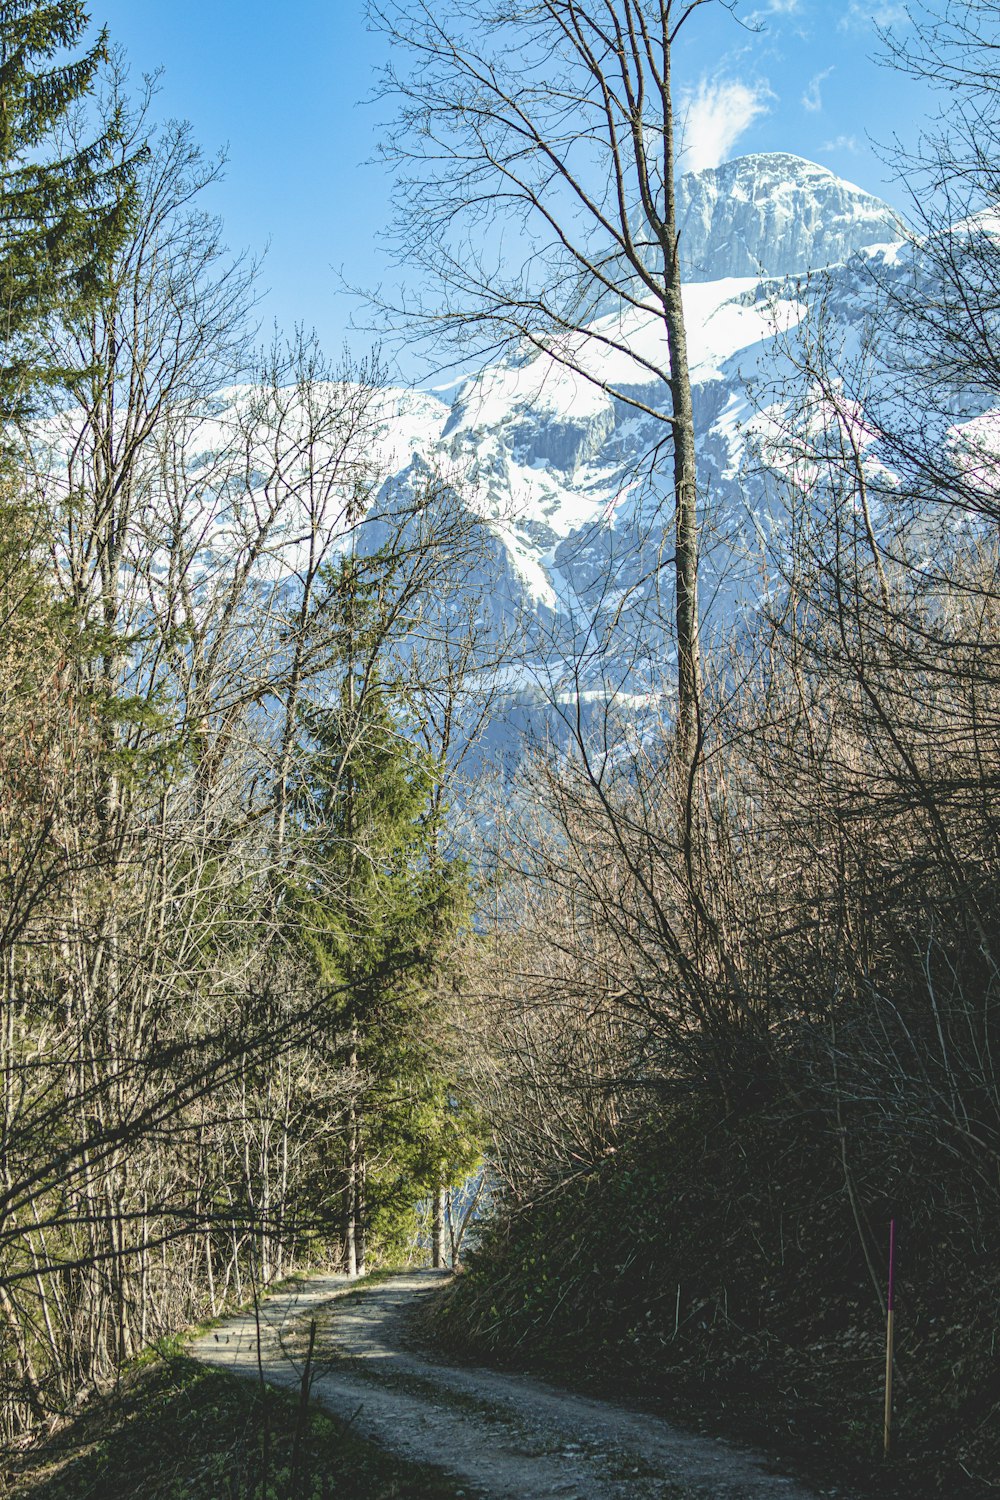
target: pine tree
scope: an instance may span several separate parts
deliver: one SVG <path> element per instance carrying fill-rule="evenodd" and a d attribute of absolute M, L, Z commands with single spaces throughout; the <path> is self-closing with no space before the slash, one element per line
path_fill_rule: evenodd
<path fill-rule="evenodd" d="M 30 413 L 42 385 L 68 379 L 68 371 L 53 368 L 43 346 L 42 333 L 51 317 L 81 309 L 99 286 L 105 266 L 125 229 L 131 209 L 130 178 L 133 163 L 116 156 L 116 122 L 111 118 L 88 145 L 72 144 L 65 128 L 74 110 L 92 93 L 98 69 L 107 56 L 107 37 L 103 30 L 82 55 L 65 61 L 59 55 L 81 44 L 90 19 L 80 0 L 2 0 L 0 7 L 0 420 L 5 423 Z"/>

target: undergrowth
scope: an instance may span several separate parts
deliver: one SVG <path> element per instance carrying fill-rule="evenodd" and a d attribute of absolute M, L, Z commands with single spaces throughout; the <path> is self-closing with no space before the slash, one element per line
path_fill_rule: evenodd
<path fill-rule="evenodd" d="M 904 1496 L 983 1496 L 1000 1487 L 1000 1316 L 996 1291 L 995 1247 L 960 1229 L 960 1218 L 928 1208 L 927 1180 L 906 1160 L 883 1196 L 866 1180 L 865 1252 L 846 1190 L 836 1141 L 820 1118 L 778 1122 L 761 1112 L 740 1118 L 739 1127 L 707 1109 L 669 1123 L 651 1122 L 601 1163 L 542 1194 L 533 1205 L 500 1213 L 485 1229 L 463 1275 L 438 1298 L 425 1317 L 425 1330 L 457 1352 L 541 1370 L 607 1394 L 631 1394 L 667 1412 L 767 1448 L 823 1482 L 838 1479 L 864 1492 Z M 885 1329 L 880 1294 L 889 1214 L 899 1222 L 894 1453 L 888 1463 L 881 1456 Z"/>
<path fill-rule="evenodd" d="M 313 1408 L 300 1428 L 297 1398 L 198 1364 L 168 1341 L 155 1358 L 132 1370 L 120 1389 L 94 1401 L 64 1430 L 9 1462 L 0 1492 L 14 1500 L 237 1500 L 454 1500 L 455 1486 L 437 1472 L 397 1459 L 352 1432 L 349 1425 Z"/>

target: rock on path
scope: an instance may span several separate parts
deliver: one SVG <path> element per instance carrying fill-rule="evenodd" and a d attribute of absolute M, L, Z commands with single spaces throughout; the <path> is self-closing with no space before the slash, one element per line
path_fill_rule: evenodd
<path fill-rule="evenodd" d="M 194 1341 L 193 1356 L 227 1370 L 284 1386 L 299 1386 L 310 1318 L 318 1322 L 311 1398 L 381 1445 L 412 1461 L 439 1466 L 487 1500 L 708 1500 L 817 1500 L 795 1481 L 771 1472 L 762 1460 L 721 1441 L 682 1432 L 660 1418 L 566 1392 L 530 1377 L 438 1363 L 402 1347 L 399 1322 L 415 1301 L 439 1284 L 441 1273 L 415 1271 L 360 1290 L 343 1276 L 320 1276 L 261 1302 L 259 1350 L 255 1315 L 236 1316 Z"/>

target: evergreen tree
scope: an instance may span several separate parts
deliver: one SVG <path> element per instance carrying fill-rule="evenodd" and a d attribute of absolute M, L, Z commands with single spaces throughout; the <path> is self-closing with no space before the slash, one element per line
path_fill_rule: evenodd
<path fill-rule="evenodd" d="M 395 1207 L 429 1189 L 449 1151 L 443 1140 L 453 1111 L 433 1105 L 445 1097 L 431 983 L 442 949 L 462 918 L 468 902 L 468 878 L 462 861 L 441 858 L 433 792 L 440 769 L 411 736 L 402 694 L 380 671 L 382 584 L 380 563 L 391 569 L 390 558 L 365 559 L 346 559 L 332 581 L 340 622 L 337 650 L 344 672 L 339 703 L 333 709 L 307 709 L 303 721 L 310 743 L 297 802 L 308 855 L 307 874 L 297 896 L 300 920 L 321 974 L 343 986 L 340 1057 L 347 1074 L 347 1103 L 344 1117 L 342 1234 L 345 1267 L 351 1275 L 364 1272 L 366 1228 L 373 1215 L 368 1200 L 368 1162 L 374 1151 L 383 1167 L 385 1203 Z M 427 1138 L 440 1129 L 443 1144 L 436 1150 Z"/>
<path fill-rule="evenodd" d="M 79 56 L 61 61 L 60 55 L 82 43 L 90 18 L 80 0 L 4 0 L 0 5 L 0 421 L 7 422 L 31 412 L 41 385 L 67 379 L 69 372 L 51 367 L 40 336 L 49 318 L 82 308 L 100 284 L 103 270 L 125 229 L 131 209 L 130 179 L 132 163 L 116 152 L 116 121 L 112 118 L 89 144 L 70 143 L 65 127 L 73 111 L 93 90 L 98 68 L 108 55 L 105 31 Z"/>

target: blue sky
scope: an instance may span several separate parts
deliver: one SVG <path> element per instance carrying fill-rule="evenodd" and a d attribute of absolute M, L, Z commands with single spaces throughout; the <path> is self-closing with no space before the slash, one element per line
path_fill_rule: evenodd
<path fill-rule="evenodd" d="M 347 341 L 360 351 L 368 340 L 349 328 L 359 306 L 338 289 L 338 271 L 349 283 L 371 285 L 393 274 L 380 248 L 380 232 L 389 217 L 389 184 L 384 167 L 368 164 L 377 144 L 383 106 L 365 104 L 384 45 L 366 29 L 362 0 L 297 0 L 285 7 L 249 0 L 91 0 L 91 17 L 123 45 L 136 74 L 164 68 L 157 110 L 164 116 L 190 119 L 197 139 L 210 151 L 227 145 L 230 159 L 225 181 L 213 189 L 209 206 L 223 217 L 231 246 L 267 252 L 262 316 L 287 328 L 297 321 L 316 328 L 331 354 Z M 888 143 L 895 132 L 913 141 L 929 98 L 927 90 L 871 61 L 879 45 L 873 20 L 905 25 L 904 11 L 894 0 L 877 0 L 875 9 L 859 0 L 758 0 L 759 33 L 740 28 L 722 6 L 706 6 L 696 14 L 675 62 L 675 81 L 688 114 L 689 165 L 705 165 L 752 150 L 786 150 L 806 156 L 873 191 L 900 201 L 868 137 Z M 739 13 L 754 19 L 748 4 Z"/>

